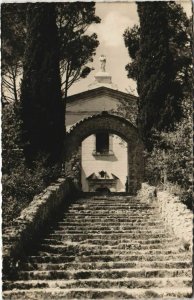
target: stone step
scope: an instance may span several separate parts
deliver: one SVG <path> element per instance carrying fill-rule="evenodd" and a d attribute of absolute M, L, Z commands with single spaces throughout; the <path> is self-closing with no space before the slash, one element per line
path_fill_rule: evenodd
<path fill-rule="evenodd" d="M 104 250 L 104 251 L 108 250 L 119 251 L 129 251 L 127 250 L 135 251 L 146 250 L 144 251 L 151 250 L 156 250 L 156 251 L 165 249 L 166 252 L 168 247 L 168 251 L 172 251 L 177 252 L 177 247 L 171 246 L 165 243 L 163 244 L 154 244 L 150 245 L 137 243 L 136 244 L 129 241 L 128 243 L 119 243 L 119 241 L 93 240 L 95 239 L 92 240 L 88 240 L 78 244 L 72 245 L 71 243 L 67 243 L 62 245 L 56 244 L 41 244 L 40 248 L 40 251 L 44 251 L 54 253 L 65 253 L 65 251 L 69 252 L 78 253 L 85 250 L 93 252 L 97 250 L 100 251 Z"/>
<path fill-rule="evenodd" d="M 93 207 L 83 207 L 85 208 L 80 207 L 76 207 L 72 206 L 68 211 L 69 213 L 82 214 L 82 213 L 89 214 L 94 212 L 94 208 L 95 210 L 95 215 L 96 213 L 100 214 L 103 213 L 107 213 L 109 212 L 110 214 L 117 213 L 119 214 L 124 213 L 137 212 L 142 211 L 140 212 L 146 213 L 143 211 L 150 212 L 154 212 L 149 208 L 140 206 L 134 207 L 130 206 L 122 207 L 113 207 L 115 206 L 109 207 L 111 206 L 103 207 L 97 207 L 99 206 Z"/>
<path fill-rule="evenodd" d="M 104 203 L 88 203 L 78 204 L 76 203 L 70 206 L 69 208 L 77 211 L 83 211 L 88 209 L 92 211 L 97 210 L 113 210 L 113 211 L 122 209 L 127 210 L 131 209 L 138 210 L 142 210 L 143 212 L 148 211 L 152 212 L 155 211 L 154 206 L 151 207 L 150 205 L 146 204 L 137 204 L 129 203 L 130 202 L 126 203 L 119 204 L 111 203 L 108 204 Z"/>
<path fill-rule="evenodd" d="M 117 226 L 124 223 L 124 224 L 128 225 L 137 224 L 137 225 L 142 224 L 147 224 L 151 222 L 152 223 L 156 225 L 159 224 L 164 224 L 163 220 L 155 215 L 143 215 L 145 216 L 131 214 L 133 215 L 127 214 L 123 215 L 115 214 L 94 215 L 74 214 L 70 215 L 67 215 L 63 217 L 63 219 L 58 222 L 58 225 L 68 224 L 70 225 L 73 223 L 80 224 L 84 223 L 93 224 L 104 225 L 107 223 Z"/>
<path fill-rule="evenodd" d="M 131 231 L 135 232 L 137 231 L 142 232 L 142 229 L 144 232 L 149 230 L 150 232 L 154 232 L 156 228 L 158 231 L 159 229 L 164 232 L 164 229 L 162 225 L 158 225 L 157 228 L 153 225 L 149 225 L 139 226 L 135 225 L 131 226 L 128 226 L 128 229 L 123 229 L 121 224 L 120 228 L 119 226 L 120 232 L 122 232 L 124 234 L 129 232 Z M 67 232 L 67 229 L 70 229 L 65 226 L 57 226 L 59 227 L 55 227 L 55 231 L 53 227 L 53 229 L 55 233 L 62 233 Z M 81 231 L 89 232 L 87 231 L 94 228 L 90 228 L 89 225 L 81 228 L 80 229 L 77 225 L 77 228 L 71 230 L 71 233 L 75 232 L 79 230 L 80 233 L 81 229 L 83 230 Z M 101 228 L 96 228 L 95 226 L 95 230 L 99 232 L 100 233 Z M 109 231 L 110 230 L 112 229 L 110 225 Z M 114 232 L 116 232 L 112 230 L 112 234 Z"/>
<path fill-rule="evenodd" d="M 168 243 L 169 246 L 172 243 L 174 246 L 175 244 L 178 245 L 178 244 L 177 240 L 174 240 L 174 238 L 165 238 L 161 239 L 155 238 L 157 239 L 151 238 L 134 239 L 128 239 L 128 241 L 125 237 L 124 239 L 119 239 L 121 240 L 115 239 L 117 240 L 113 239 L 112 238 L 111 242 L 115 242 L 120 243 L 120 245 L 126 246 L 131 245 L 131 243 L 135 244 L 147 245 L 151 245 Z M 63 241 L 58 240 L 54 238 L 45 238 L 43 241 L 44 244 L 57 245 L 64 245 L 66 244 L 65 240 Z"/>
<path fill-rule="evenodd" d="M 139 262 L 146 261 L 150 262 L 161 261 L 161 262 L 166 261 L 179 261 L 177 260 L 184 261 L 191 260 L 191 256 L 186 253 L 168 254 L 161 253 L 156 255 L 152 254 L 143 255 L 139 253 L 136 252 L 135 254 L 122 254 L 118 255 L 108 254 L 103 255 L 101 254 L 92 254 L 88 256 L 79 256 L 75 257 L 74 255 L 49 255 L 51 254 L 45 255 L 29 256 L 28 258 L 28 262 L 33 263 L 62 263 L 69 262 L 82 263 L 80 262 L 87 263 L 94 263 L 98 262 L 102 263 L 104 262 L 108 263 L 120 261 L 120 260 L 128 262 L 139 261 Z"/>
<path fill-rule="evenodd" d="M 148 211 L 144 213 L 143 213 L 139 210 L 135 211 L 137 212 L 132 212 L 130 213 L 128 212 L 124 214 L 123 213 L 119 214 L 117 213 L 113 214 L 108 214 L 108 211 L 103 213 L 95 214 L 94 213 L 92 210 L 91 213 L 86 214 L 85 212 L 81 213 L 72 213 L 66 212 L 63 217 L 65 218 L 69 217 L 70 218 L 73 216 L 82 217 L 84 216 L 89 218 L 93 217 L 96 219 L 100 219 L 100 217 L 109 218 L 114 218 L 114 220 L 116 216 L 119 218 L 124 217 L 122 218 L 129 219 L 133 220 L 132 219 L 136 220 L 141 219 L 141 221 L 144 217 L 148 218 L 152 218 L 154 220 L 162 219 L 155 213 L 152 213 Z"/>
<path fill-rule="evenodd" d="M 114 233 L 115 233 L 115 237 L 114 239 L 118 240 L 122 238 L 122 233 L 124 236 L 123 238 L 128 238 L 132 240 L 130 241 L 134 241 L 135 239 L 141 239 L 150 237 L 154 238 L 154 237 L 162 239 L 168 238 L 166 233 L 165 235 L 163 230 L 140 229 L 136 229 L 136 228 L 128 230 L 124 230 L 120 229 L 121 230 L 114 230 L 116 231 L 109 229 L 105 230 L 97 229 L 89 229 L 85 228 L 83 229 L 73 229 L 75 230 L 66 229 L 56 230 L 47 237 L 49 238 L 53 238 L 54 234 L 56 236 L 60 235 L 62 236 L 67 235 L 67 236 L 71 235 L 73 236 L 78 235 L 86 237 L 91 238 L 91 236 L 95 236 L 100 235 L 101 237 L 99 238 L 103 239 Z M 137 238 L 136 238 L 135 233 L 137 234 Z"/>
<path fill-rule="evenodd" d="M 96 278 L 116 279 L 117 278 L 131 278 L 135 277 L 136 278 L 141 277 L 145 278 L 156 277 L 183 277 L 185 276 L 191 278 L 191 269 L 155 269 L 151 268 L 139 269 L 128 269 L 113 269 L 109 270 L 105 269 L 95 270 L 81 270 L 83 269 L 64 271 L 65 270 L 39 271 L 41 270 L 35 271 L 36 270 L 30 271 L 20 271 L 17 277 L 18 279 L 23 280 L 39 279 L 43 280 L 64 279 L 68 280 L 72 279 L 76 280 Z"/>
<path fill-rule="evenodd" d="M 106 197 L 108 196 L 104 197 L 105 195 L 103 197 L 99 197 L 97 198 L 94 196 L 85 197 L 81 197 L 76 200 L 76 203 L 80 202 L 78 203 L 85 202 L 83 203 L 97 201 L 111 202 L 112 201 L 116 203 L 117 204 L 121 202 L 127 201 L 130 202 L 142 202 L 142 199 L 139 197 L 135 197 L 131 195 L 130 195 L 126 197 L 126 195 L 122 195 L 119 197 L 115 195 L 114 197 L 113 195 Z"/>
<path fill-rule="evenodd" d="M 153 217 L 156 219 L 157 219 L 154 213 L 150 213 L 148 210 L 146 213 L 143 213 L 139 210 L 132 211 L 118 212 L 117 211 L 113 212 L 110 214 L 107 209 L 107 211 L 100 212 L 96 212 L 95 210 L 95 215 L 93 211 L 89 211 L 87 212 L 85 211 L 77 213 L 73 212 L 69 212 L 65 213 L 64 217 L 70 217 L 81 218 L 79 217 L 91 218 L 98 219 L 102 217 L 109 219 L 118 217 L 118 221 L 120 217 L 121 218 L 134 218 L 132 219 L 147 217 Z"/>
<path fill-rule="evenodd" d="M 142 211 L 145 211 L 145 209 L 152 211 L 153 211 L 153 206 L 152 208 L 149 204 L 141 203 L 121 202 L 123 203 L 105 202 L 84 202 L 82 203 L 72 203 L 74 204 L 70 205 L 70 209 L 74 208 L 80 210 L 84 210 L 88 208 L 94 210 L 95 208 L 104 209 L 114 209 L 112 210 L 123 208 L 123 209 L 127 209 L 130 207 L 134 209 L 139 208 L 139 209 L 143 208 L 144 210 Z"/>
<path fill-rule="evenodd" d="M 76 204 L 78 203 L 71 205 L 70 208 L 71 209 L 78 211 L 90 210 L 94 211 L 94 209 L 97 210 L 114 210 L 112 211 L 119 210 L 124 210 L 135 209 L 139 209 L 143 208 L 148 210 L 152 210 L 153 209 L 149 207 L 151 206 L 139 204 L 131 204 L 127 203 L 118 205 L 114 204 L 97 204 L 91 203 L 85 204 Z"/>
<path fill-rule="evenodd" d="M 123 221 L 121 222 L 127 225 L 136 224 L 138 225 L 141 224 L 147 224 L 151 223 L 158 224 L 163 224 L 163 220 L 162 220 L 159 218 L 145 218 L 147 219 L 139 218 L 132 218 L 130 217 L 129 219 L 128 217 L 126 222 Z M 70 223 L 66 221 L 66 219 L 65 217 L 63 221 L 59 221 L 58 224 L 59 225 L 69 224 Z M 115 224 L 115 222 L 112 222 L 112 225 L 117 226 L 119 226 L 119 222 Z M 71 220 L 71 223 L 81 224 L 78 221 L 78 223 L 73 220 Z M 94 223 L 88 221 L 88 224 L 92 224 L 91 225 Z M 102 226 L 103 224 L 106 221 L 102 221 Z M 99 219 L 99 221 L 99 226 L 101 223 Z M 85 222 L 88 220 L 84 220 Z M 110 219 L 109 222 L 111 223 Z M 98 222 L 98 220 L 95 221 Z"/>
<path fill-rule="evenodd" d="M 157 214 L 156 211 L 157 210 L 152 210 L 149 208 L 142 209 L 141 207 L 133 208 L 128 207 L 128 209 L 118 210 L 114 208 L 115 209 L 110 210 L 109 208 L 106 209 L 96 210 L 96 208 L 94 207 L 90 209 L 85 208 L 84 210 L 79 210 L 71 208 L 63 214 L 63 216 L 75 214 L 85 215 L 97 215 L 95 216 L 104 215 L 108 215 L 109 211 L 110 213 L 110 215 L 115 214 L 125 214 L 133 216 L 135 215 L 137 216 L 144 215 L 148 215 L 153 216 Z M 95 211 L 95 214 L 94 213 Z"/>
<path fill-rule="evenodd" d="M 108 200 L 101 200 L 89 199 L 91 200 L 86 200 L 82 201 L 78 200 L 72 204 L 72 206 L 76 205 L 83 206 L 91 205 L 98 206 L 111 206 L 116 205 L 114 206 L 131 205 L 135 205 L 133 206 L 140 205 L 140 206 L 142 205 L 150 207 L 151 206 L 147 203 L 138 201 L 131 200 L 131 201 L 124 199 L 123 201 L 121 200 L 117 201 L 113 200 L 106 201 Z"/>
<path fill-rule="evenodd" d="M 169 231 L 163 229 L 165 228 L 161 226 L 147 225 L 140 225 L 134 224 L 132 227 L 130 224 L 122 223 L 118 225 L 111 225 L 114 223 L 108 224 L 110 223 L 105 223 L 101 225 L 95 223 L 91 224 L 83 222 L 82 224 L 74 223 L 67 225 L 60 225 L 61 227 L 61 229 L 73 231 L 78 231 L 85 230 L 92 231 L 103 230 L 115 232 L 122 232 L 124 231 L 129 232 L 134 230 L 135 228 L 137 231 L 144 232 L 159 232 L 164 233 L 164 231 L 166 232 L 166 235 L 169 235 Z M 58 226 L 51 228 L 50 232 L 52 232 L 55 230 L 59 231 L 59 226 Z"/>
<path fill-rule="evenodd" d="M 122 235 L 123 233 L 124 237 L 128 237 L 132 239 L 135 238 L 134 234 L 136 233 L 139 240 L 139 236 L 143 237 L 146 236 L 146 237 L 150 236 L 154 238 L 155 237 L 163 236 L 164 238 L 168 236 L 167 234 L 164 234 L 164 230 L 160 229 L 152 229 L 144 227 L 146 229 L 137 228 L 135 227 L 128 230 L 122 230 L 122 228 L 119 229 L 121 230 L 116 230 L 106 229 L 108 230 L 81 228 L 83 229 L 72 229 L 72 230 L 64 228 L 53 230 L 53 233 L 50 234 L 51 237 L 53 234 L 60 235 L 71 235 L 73 236 L 78 235 L 83 236 L 91 238 L 92 235 L 97 236 L 97 235 L 101 235 L 100 239 L 103 239 L 115 233 L 115 239 L 119 239 Z"/>
<path fill-rule="evenodd" d="M 98 288 L 86 289 L 88 288 L 66 289 L 53 288 L 47 289 L 34 289 L 18 291 L 10 291 L 4 292 L 3 299 L 6 300 L 25 300 L 29 299 L 38 300 L 46 300 L 50 299 L 54 300 L 65 299 L 107 299 L 111 300 L 118 299 L 134 299 L 157 298 L 176 298 L 174 299 L 181 298 L 191 298 L 192 292 L 190 287 L 186 287 L 182 288 L 180 287 L 174 288 L 168 287 L 170 288 L 162 288 L 136 289 L 116 288 L 102 289 Z"/>
<path fill-rule="evenodd" d="M 136 210 L 142 210 L 142 212 L 148 211 L 152 212 L 157 210 L 157 206 L 150 206 L 149 204 L 137 203 L 129 203 L 129 202 L 117 204 L 115 203 L 97 203 L 90 202 L 92 203 L 87 203 L 79 204 L 75 203 L 69 207 L 71 208 L 69 209 L 74 209 L 79 211 L 83 211 L 87 209 L 94 211 L 94 209 L 98 209 L 107 210 L 109 209 L 115 211 L 116 209 L 120 210 L 121 209 L 127 210 L 131 209 Z"/>
<path fill-rule="evenodd" d="M 123 223 L 129 226 L 134 225 L 138 225 L 138 226 L 142 225 L 146 225 L 149 224 L 157 226 L 158 225 L 164 225 L 163 220 L 161 220 L 158 218 L 152 218 L 148 217 L 144 218 L 134 218 L 129 216 L 125 217 L 116 216 L 110 215 L 109 216 L 102 219 L 98 217 L 97 218 L 95 217 L 93 223 L 91 219 L 87 217 L 81 218 L 80 215 L 75 215 L 76 219 L 77 220 L 71 219 L 71 221 L 69 217 L 65 217 L 63 221 L 59 222 L 57 225 L 61 226 L 68 223 L 70 225 L 73 223 L 82 224 L 81 221 L 83 221 L 85 225 L 87 223 L 91 225 L 94 223 L 96 224 L 97 223 L 100 227 L 100 223 L 102 226 L 106 223 L 112 223 L 113 226 L 119 226 L 121 222 L 123 225 Z"/>
<path fill-rule="evenodd" d="M 138 229 L 142 229 L 142 226 L 144 230 L 149 229 L 156 229 L 154 228 L 160 229 L 164 229 L 164 224 L 163 224 L 160 222 L 149 221 L 147 222 L 138 223 L 132 222 L 128 222 L 128 225 L 124 226 L 124 228 L 123 229 L 123 225 L 118 225 L 114 227 L 121 229 L 119 228 L 122 228 L 122 230 L 127 229 L 134 229 L 134 228 Z M 66 226 L 62 224 L 58 224 L 57 226 L 53 227 L 50 228 L 52 229 L 56 229 L 58 230 L 65 229 L 68 227 Z M 95 226 L 95 224 L 91 224 L 93 229 L 93 227 L 97 229 L 103 228 L 105 227 L 99 226 Z M 79 229 L 84 228 L 85 228 L 89 227 L 89 224 L 87 224 L 88 226 L 79 226 Z M 71 226 L 75 228 L 73 229 L 78 229 L 78 226 Z M 71 228 L 70 224 L 69 224 L 68 228 Z M 112 228 L 112 226 L 109 227 Z"/>
<path fill-rule="evenodd" d="M 142 288 L 153 288 L 157 287 L 164 288 L 172 287 L 172 288 L 181 286 L 182 287 L 192 287 L 192 280 L 187 277 L 182 277 L 176 278 L 172 277 L 160 278 L 155 278 L 131 278 L 130 280 L 125 278 L 121 279 L 118 278 L 114 279 L 92 278 L 88 279 L 70 280 L 33 280 L 25 281 L 23 280 L 11 282 L 12 281 L 5 282 L 4 286 L 4 290 L 13 289 L 24 289 L 39 288 L 41 287 L 45 289 L 50 288 L 58 288 L 62 289 L 77 288 L 103 288 L 101 289 L 110 288 L 122 288 L 124 287 L 129 289 Z"/>
<path fill-rule="evenodd" d="M 167 237 L 167 234 L 159 232 L 153 233 L 149 232 L 144 234 L 144 232 L 138 232 L 136 233 L 135 231 L 126 233 L 125 232 L 121 232 L 112 234 L 95 233 L 83 233 L 82 231 L 74 233 L 69 233 L 69 234 L 64 231 L 55 231 L 55 233 L 49 235 L 50 239 L 51 237 L 57 240 L 62 240 L 76 242 L 82 241 L 85 239 L 93 239 L 95 238 L 103 240 L 103 239 L 107 240 L 118 239 L 116 240 L 133 239 L 141 239 L 147 237 L 158 238 L 162 239 Z"/>
<path fill-rule="evenodd" d="M 111 250 L 114 251 L 131 251 L 156 250 L 156 251 L 165 249 L 166 251 L 167 245 L 168 247 L 168 251 L 171 251 L 175 253 L 178 252 L 176 247 L 173 246 L 175 245 L 169 246 L 167 244 L 162 244 L 145 245 L 130 243 L 120 243 L 116 242 L 111 244 L 99 243 L 96 241 L 89 242 L 91 241 L 86 240 L 78 243 L 69 241 L 63 243 L 42 243 L 40 249 L 41 252 L 54 253 L 59 253 L 57 254 L 68 252 L 81 253 L 86 249 L 92 253 L 92 252 L 97 251 L 106 251 L 106 252 Z"/>
<path fill-rule="evenodd" d="M 88 270 L 95 269 L 99 270 L 100 269 L 106 269 L 135 268 L 147 268 L 145 267 L 154 268 L 170 268 L 168 269 L 191 268 L 192 266 L 192 262 L 188 260 L 182 261 L 134 261 L 136 260 L 128 262 L 124 261 L 108 262 L 109 263 L 104 262 L 82 263 L 78 262 L 66 263 L 49 263 L 51 262 L 45 263 L 32 263 L 26 262 L 21 264 L 22 269 L 25 270 L 37 270 L 37 269 L 42 271 L 47 270 L 67 270 L 71 268 L 76 270 L 81 269 Z"/>
<path fill-rule="evenodd" d="M 44 244 L 40 245 L 39 252 L 42 255 L 46 254 L 47 255 L 54 253 L 52 254 L 57 254 L 76 255 L 80 254 L 81 255 L 88 255 L 95 254 L 108 255 L 113 254 L 117 255 L 122 254 L 132 254 L 134 251 L 139 254 L 142 253 L 142 255 L 153 254 L 153 255 L 162 254 L 175 254 L 179 252 L 177 248 L 178 247 L 170 247 L 148 248 L 144 247 L 140 248 L 141 245 L 133 248 L 131 249 L 112 249 L 112 247 L 107 244 L 105 246 L 99 243 L 99 244 L 93 240 L 87 240 L 82 242 L 84 243 L 80 243 L 80 238 L 79 240 L 71 238 L 68 244 L 66 240 L 66 245 L 58 246 L 60 245 L 50 245 Z"/>
<path fill-rule="evenodd" d="M 123 229 L 127 229 L 130 227 L 135 226 L 140 229 L 145 229 L 141 227 L 145 227 L 147 224 L 147 227 L 150 226 L 150 229 L 158 229 L 158 227 L 158 225 L 162 224 L 160 223 L 155 223 L 155 221 L 149 221 L 148 219 L 147 223 L 143 222 L 142 223 L 138 222 L 133 222 L 129 220 L 128 222 L 123 221 L 116 223 L 118 225 L 115 225 L 115 221 L 111 221 L 105 222 L 106 221 L 99 222 L 101 221 L 95 222 L 84 220 L 80 221 L 82 220 L 75 221 L 73 220 L 70 222 L 65 221 L 58 224 L 57 225 L 56 227 L 49 227 L 52 229 L 57 229 L 58 226 L 64 226 L 64 228 L 69 228 L 76 229 L 80 228 L 80 229 L 84 228 L 91 229 L 95 228 L 98 229 L 110 229 L 114 230 L 122 228 Z M 164 232 L 164 225 L 163 226 L 159 228 L 160 229 L 163 229 Z"/>
<path fill-rule="evenodd" d="M 80 204 L 84 203 L 82 204 L 91 203 L 103 203 L 107 204 L 112 203 L 116 205 L 119 205 L 123 203 L 140 203 L 144 204 L 145 202 L 146 201 L 142 202 L 140 199 L 128 198 L 130 199 L 124 198 L 105 198 L 97 199 L 93 198 L 89 198 L 87 199 L 80 199 L 76 200 L 75 204 L 76 203 Z"/>

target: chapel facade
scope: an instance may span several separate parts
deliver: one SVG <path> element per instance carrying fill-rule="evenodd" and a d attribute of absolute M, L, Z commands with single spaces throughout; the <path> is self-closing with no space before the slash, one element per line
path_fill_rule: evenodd
<path fill-rule="evenodd" d="M 80 176 L 81 188 L 83 192 L 127 192 L 128 172 L 128 145 L 124 138 L 106 130 L 95 132 L 83 140 L 80 146 L 81 158 L 81 167 Z M 88 86 L 88 90 L 68 97 L 67 100 L 66 115 L 67 133 L 81 121 L 104 112 L 106 112 L 117 115 L 121 115 L 121 106 L 123 102 L 128 101 L 128 106 L 137 107 L 137 97 L 130 94 L 119 91 L 116 84 L 113 83 L 111 75 L 106 70 L 106 57 L 102 54 L 100 58 L 101 67 L 99 72 L 94 76 L 95 80 Z"/>

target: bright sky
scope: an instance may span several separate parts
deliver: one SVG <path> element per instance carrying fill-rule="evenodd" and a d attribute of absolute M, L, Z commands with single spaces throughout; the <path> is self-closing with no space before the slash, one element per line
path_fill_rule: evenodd
<path fill-rule="evenodd" d="M 96 14 L 102 19 L 100 24 L 91 25 L 89 29 L 89 33 L 97 32 L 97 33 L 100 44 L 96 51 L 96 55 L 92 64 L 95 70 L 91 72 L 87 78 L 81 80 L 73 85 L 69 91 L 69 95 L 78 93 L 87 90 L 90 83 L 94 81 L 94 75 L 98 72 L 100 67 L 99 58 L 101 54 L 105 55 L 107 59 L 106 66 L 106 71 L 112 75 L 112 81 L 117 85 L 119 90 L 124 91 L 129 91 L 135 95 L 136 84 L 131 80 L 127 79 L 127 73 L 125 70 L 125 65 L 129 62 L 129 58 L 128 54 L 127 49 L 124 44 L 123 35 L 124 32 L 127 27 L 131 28 L 134 24 L 138 24 L 137 8 L 135 2 L 108 2 L 97 2 L 96 5 Z M 182 4 L 182 5 L 189 16 L 191 15 L 191 10 L 192 4 L 190 0 L 184 1 L 177 1 Z"/>

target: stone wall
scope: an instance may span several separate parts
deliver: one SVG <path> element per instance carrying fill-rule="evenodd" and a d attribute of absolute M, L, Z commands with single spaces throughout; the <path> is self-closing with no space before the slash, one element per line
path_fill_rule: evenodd
<path fill-rule="evenodd" d="M 33 247 L 34 241 L 37 242 L 38 238 L 45 230 L 50 221 L 59 213 L 61 207 L 69 204 L 71 200 L 71 197 L 75 192 L 74 184 L 70 178 L 65 179 L 61 178 L 54 183 L 49 186 L 40 194 L 34 197 L 33 201 L 29 205 L 28 207 L 23 210 L 18 218 L 14 221 L 13 226 L 7 228 L 3 236 L 3 261 L 4 273 L 9 272 L 12 268 L 12 272 L 17 263 L 25 254 L 29 249 Z"/>
<path fill-rule="evenodd" d="M 166 191 L 157 191 L 155 187 L 150 186 L 146 183 L 142 183 L 142 188 L 138 195 L 143 201 L 147 201 L 157 206 L 165 223 L 167 228 L 169 228 L 180 241 L 181 246 L 187 250 L 192 248 L 193 232 L 192 233 L 193 227 L 193 215 L 191 211 L 180 201 L 179 197 L 173 195 Z"/>

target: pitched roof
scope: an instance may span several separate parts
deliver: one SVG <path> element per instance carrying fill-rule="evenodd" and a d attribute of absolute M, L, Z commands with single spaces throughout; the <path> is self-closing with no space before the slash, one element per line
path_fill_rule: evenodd
<path fill-rule="evenodd" d="M 97 96 L 106 95 L 119 99 L 127 100 L 128 101 L 129 99 L 133 101 L 137 101 L 138 97 L 135 96 L 130 94 L 102 86 L 94 89 L 89 90 L 79 93 L 72 95 L 67 97 L 67 103 L 71 103 L 75 101 L 90 99 L 93 97 Z"/>

